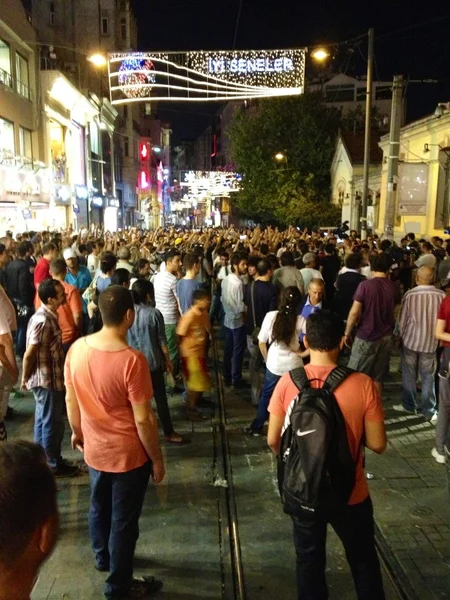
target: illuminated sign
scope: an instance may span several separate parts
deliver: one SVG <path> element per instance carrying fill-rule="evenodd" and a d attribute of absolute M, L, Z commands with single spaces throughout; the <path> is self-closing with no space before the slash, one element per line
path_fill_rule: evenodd
<path fill-rule="evenodd" d="M 239 174 L 230 172 L 208 171 L 182 171 L 180 186 L 187 189 L 187 194 L 183 199 L 191 201 L 195 199 L 206 197 L 228 197 L 230 193 L 234 193 L 239 191 L 242 178 Z"/>
<path fill-rule="evenodd" d="M 123 53 L 114 53 L 109 55 L 109 67 L 110 95 L 112 104 L 121 104 L 133 101 L 222 101 L 294 95 L 302 94 L 304 90 L 305 60 L 306 49 L 282 49 L 276 50 L 218 51 Z"/>
<path fill-rule="evenodd" d="M 87 187 L 88 186 L 80 185 L 75 185 L 75 194 L 77 199 L 82 200 L 87 200 L 89 196 L 89 191 Z"/>
<path fill-rule="evenodd" d="M 98 207 L 102 208 L 103 206 L 103 197 L 101 196 L 93 196 L 91 203 L 93 207 Z"/>
<path fill-rule="evenodd" d="M 109 198 L 108 201 L 108 205 L 109 207 L 118 208 L 120 207 L 120 203 L 118 199 L 116 198 Z"/>
<path fill-rule="evenodd" d="M 139 187 L 142 189 L 145 189 L 149 187 L 149 182 L 147 177 L 147 173 L 145 171 L 141 171 L 140 176 L 140 183 Z"/>
<path fill-rule="evenodd" d="M 141 145 L 140 152 L 141 160 L 147 160 L 149 156 L 149 151 L 147 143 L 142 143 Z"/>

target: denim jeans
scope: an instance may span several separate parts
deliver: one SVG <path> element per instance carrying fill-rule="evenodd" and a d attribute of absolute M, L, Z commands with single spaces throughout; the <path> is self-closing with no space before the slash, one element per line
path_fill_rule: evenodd
<path fill-rule="evenodd" d="M 257 430 L 261 430 L 269 417 L 268 408 L 272 394 L 281 376 L 273 374 L 266 367 L 263 386 L 261 394 L 256 417 L 251 426 L 252 429 Z"/>
<path fill-rule="evenodd" d="M 252 336 L 247 335 L 247 347 L 250 354 L 249 372 L 250 376 L 251 392 L 251 398 L 252 404 L 256 406 L 258 405 L 262 389 L 262 380 L 263 380 L 261 371 L 264 364 L 264 361 L 258 345 L 253 343 Z"/>
<path fill-rule="evenodd" d="M 421 405 L 421 409 L 424 416 L 429 419 L 435 414 L 436 410 L 435 375 L 437 366 L 436 353 L 415 352 L 403 346 L 402 353 L 402 400 L 404 408 L 413 412 L 417 407 L 417 385 L 416 387 L 417 374 L 419 374 L 422 382 Z"/>
<path fill-rule="evenodd" d="M 92 548 L 96 558 L 97 565 L 109 569 L 110 573 L 105 584 L 105 596 L 111 598 L 120 597 L 127 593 L 133 577 L 133 562 L 136 544 L 139 536 L 139 521 L 146 491 L 151 473 L 151 460 L 142 466 L 124 473 L 111 473 L 99 471 L 89 467 L 90 483 L 91 490 L 89 516 L 89 527 Z"/>
<path fill-rule="evenodd" d="M 450 450 L 450 383 L 449 379 L 441 376 L 439 376 L 439 405 L 438 420 L 436 426 L 436 448 L 439 453 L 445 455 L 445 449 Z"/>
<path fill-rule="evenodd" d="M 242 371 L 244 355 L 246 347 L 246 327 L 244 325 L 234 330 L 224 326 L 225 334 L 225 344 L 223 366 L 223 375 L 226 381 L 230 381 L 235 384 L 242 380 Z"/>
<path fill-rule="evenodd" d="M 161 368 L 151 372 L 151 376 L 158 416 L 159 420 L 164 432 L 164 435 L 169 436 L 174 432 L 172 421 L 168 405 L 164 373 Z"/>
<path fill-rule="evenodd" d="M 385 596 L 378 558 L 374 542 L 374 530 L 373 509 L 371 499 L 369 498 L 362 503 L 350 506 L 338 507 L 334 506 L 313 517 L 309 515 L 302 517 L 293 517 L 294 539 L 297 561 L 297 578 L 298 600 L 328 600 L 329 596 L 325 577 L 327 524 L 330 523 L 342 542 L 346 553 L 347 560 L 351 569 L 358 600 L 385 600 Z"/>
<path fill-rule="evenodd" d="M 63 417 L 63 412 L 65 400 L 65 391 L 55 391 L 40 387 L 32 388 L 32 390 L 36 404 L 35 410 L 34 441 L 43 447 L 46 453 L 47 460 L 51 468 L 56 468 L 61 460 L 61 448 L 65 429 Z"/>

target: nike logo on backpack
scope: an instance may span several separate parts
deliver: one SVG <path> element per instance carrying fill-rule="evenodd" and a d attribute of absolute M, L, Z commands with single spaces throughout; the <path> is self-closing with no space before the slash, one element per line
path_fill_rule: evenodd
<path fill-rule="evenodd" d="M 315 429 L 313 430 L 304 431 L 300 431 L 300 429 L 298 429 L 296 433 L 299 436 L 304 436 L 312 433 L 316 431 Z"/>

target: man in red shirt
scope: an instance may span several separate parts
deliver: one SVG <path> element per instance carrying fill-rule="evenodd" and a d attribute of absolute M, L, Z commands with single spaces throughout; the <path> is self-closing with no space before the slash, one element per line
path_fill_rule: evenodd
<path fill-rule="evenodd" d="M 58 255 L 58 251 L 56 246 L 52 243 L 48 243 L 43 246 L 43 256 L 38 262 L 35 268 L 34 273 L 34 284 L 36 291 L 40 283 L 46 279 L 51 279 L 50 270 L 50 264 L 52 260 L 56 259 Z"/>
<path fill-rule="evenodd" d="M 135 318 L 133 299 L 128 289 L 113 284 L 100 294 L 98 303 L 103 322 L 101 331 L 76 341 L 69 350 L 65 366 L 66 399 L 68 416 L 72 432 L 72 446 L 82 451 L 89 469 L 91 492 L 89 516 L 89 525 L 92 548 L 96 559 L 96 569 L 109 572 L 105 587 L 105 596 L 110 599 L 146 597 L 162 588 L 162 583 L 154 578 L 133 579 L 133 559 L 139 532 L 139 520 L 150 475 L 155 483 L 162 481 L 165 471 L 159 441 L 157 420 L 151 408 L 153 389 L 148 364 L 144 355 L 128 345 L 126 336 Z"/>
<path fill-rule="evenodd" d="M 387 444 L 381 399 L 374 381 L 365 374 L 354 372 L 333 392 L 342 412 L 346 425 L 350 450 L 356 463 L 356 483 L 347 505 L 334 504 L 308 515 L 299 514 L 293 517 L 294 539 L 297 557 L 297 574 L 298 600 L 322 600 L 328 597 L 325 573 L 327 524 L 330 523 L 343 543 L 353 576 L 358 598 L 369 600 L 381 600 L 385 598 L 379 564 L 374 542 L 373 508 L 363 467 L 363 454 L 360 450 L 362 444 L 377 453 L 384 453 Z M 320 311 L 310 315 L 306 323 L 305 346 L 310 349 L 310 363 L 304 367 L 312 388 L 321 387 L 331 372 L 337 365 L 337 360 L 344 343 L 344 324 L 338 315 L 327 311 Z M 289 373 L 285 373 L 279 381 L 272 396 L 269 406 L 270 417 L 268 435 L 268 445 L 277 456 L 279 452 L 282 429 L 289 406 L 299 393 Z M 313 435 L 315 430 L 306 432 Z"/>

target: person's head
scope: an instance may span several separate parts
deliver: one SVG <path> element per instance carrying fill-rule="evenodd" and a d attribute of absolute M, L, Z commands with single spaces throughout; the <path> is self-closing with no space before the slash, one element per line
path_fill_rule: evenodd
<path fill-rule="evenodd" d="M 392 257 L 385 252 L 382 252 L 372 257 L 371 262 L 371 268 L 372 272 L 376 272 L 385 274 L 389 273 L 392 263 Z"/>
<path fill-rule="evenodd" d="M 112 252 L 106 251 L 101 255 L 100 262 L 100 269 L 103 274 L 111 275 L 114 271 L 116 267 L 117 262 L 117 258 Z"/>
<path fill-rule="evenodd" d="M 136 268 L 137 266 L 137 271 L 138 277 L 146 278 L 150 275 L 151 269 L 150 261 L 144 258 L 140 258 L 137 263 Z"/>
<path fill-rule="evenodd" d="M 88 254 L 87 245 L 85 244 L 80 244 L 78 247 L 78 251 L 81 256 L 86 257 Z"/>
<path fill-rule="evenodd" d="M 154 287 L 152 283 L 147 279 L 139 279 L 133 283 L 132 290 L 132 294 L 135 305 L 148 304 L 154 304 Z"/>
<path fill-rule="evenodd" d="M 98 302 L 98 306 L 101 314 L 104 327 L 120 330 L 124 335 L 132 325 L 134 321 L 134 306 L 133 297 L 130 291 L 123 286 L 115 285 L 111 285 L 104 290 L 99 296 Z"/>
<path fill-rule="evenodd" d="M 200 270 L 200 260 L 199 256 L 195 253 L 189 253 L 184 256 L 183 262 L 183 266 L 186 272 L 190 274 L 195 277 L 199 274 Z"/>
<path fill-rule="evenodd" d="M 2 268 L 8 264 L 9 260 L 9 253 L 5 243 L 0 243 L 0 268 Z"/>
<path fill-rule="evenodd" d="M 300 291 L 297 287 L 290 286 L 282 289 L 280 294 L 278 310 L 274 323 L 272 333 L 272 340 L 290 346 L 296 327 L 300 304 L 302 299 Z"/>
<path fill-rule="evenodd" d="M 435 278 L 435 270 L 432 268 L 427 266 L 423 266 L 418 269 L 416 276 L 416 281 L 417 285 L 433 285 Z"/>
<path fill-rule="evenodd" d="M 223 250 L 220 254 L 219 258 L 220 260 L 220 265 L 223 266 L 227 266 L 229 261 L 229 256 L 228 252 L 224 251 Z"/>
<path fill-rule="evenodd" d="M 379 248 L 381 252 L 388 252 L 392 247 L 392 243 L 390 240 L 386 239 L 385 239 L 381 241 L 379 245 Z"/>
<path fill-rule="evenodd" d="M 266 257 L 269 253 L 269 248 L 268 244 L 264 243 L 261 243 L 260 248 L 260 252 L 261 256 Z"/>
<path fill-rule="evenodd" d="M 305 346 L 310 349 L 312 357 L 314 352 L 323 353 L 329 353 L 337 357 L 343 344 L 343 339 L 345 328 L 343 320 L 335 313 L 326 310 L 322 310 L 311 314 L 306 321 L 306 334 L 304 340 Z"/>
<path fill-rule="evenodd" d="M 166 270 L 172 274 L 175 274 L 179 272 L 181 268 L 181 251 L 176 248 L 170 248 L 166 254 Z"/>
<path fill-rule="evenodd" d="M 232 270 L 232 272 L 239 276 L 242 275 L 246 275 L 248 267 L 247 266 L 247 259 L 242 254 L 238 253 L 234 253 L 231 257 L 230 263 Z"/>
<path fill-rule="evenodd" d="M 323 280 L 319 278 L 313 278 L 309 284 L 308 293 L 310 304 L 314 306 L 318 305 L 323 299 L 324 294 L 325 290 L 325 285 Z"/>
<path fill-rule="evenodd" d="M 413 233 L 408 233 L 407 236 L 406 236 L 409 241 L 415 241 L 415 234 Z"/>
<path fill-rule="evenodd" d="M 4 597 L 16 597 L 13 592 L 18 589 L 19 578 L 28 578 L 29 581 L 21 581 L 21 587 L 29 585 L 29 594 L 40 566 L 51 553 L 56 543 L 59 525 L 56 481 L 47 463 L 45 453 L 41 446 L 25 441 L 11 441 L 0 444 L 0 584 Z M 8 584 L 12 586 L 11 595 L 6 594 Z"/>
<path fill-rule="evenodd" d="M 121 246 L 123 247 L 120 247 L 117 253 L 117 256 L 119 260 L 127 262 L 130 260 L 131 255 L 130 250 L 125 246 Z"/>
<path fill-rule="evenodd" d="M 286 251 L 281 254 L 280 259 L 280 263 L 282 267 L 287 266 L 293 266 L 295 265 L 293 253 L 289 251 Z"/>
<path fill-rule="evenodd" d="M 257 265 L 259 261 L 259 257 L 254 255 L 250 255 L 252 256 L 249 256 L 247 261 L 248 269 L 248 273 L 253 279 L 257 274 Z"/>
<path fill-rule="evenodd" d="M 313 252 L 308 252 L 302 257 L 303 263 L 306 268 L 315 268 L 316 262 L 316 256 Z"/>
<path fill-rule="evenodd" d="M 42 254 L 45 259 L 51 261 L 57 257 L 58 253 L 58 248 L 55 244 L 50 242 L 45 244 L 42 249 Z"/>
<path fill-rule="evenodd" d="M 126 287 L 124 288 L 129 289 L 130 280 L 131 276 L 129 271 L 124 268 L 119 268 L 114 271 L 114 273 L 111 278 L 111 285 L 116 285 Z"/>
<path fill-rule="evenodd" d="M 104 240 L 100 239 L 98 239 L 94 242 L 93 246 L 92 251 L 94 254 L 95 255 L 99 255 L 103 252 L 105 245 L 105 244 Z"/>
<path fill-rule="evenodd" d="M 362 262 L 362 256 L 359 252 L 355 252 L 347 255 L 345 261 L 345 266 L 349 269 L 355 270 L 359 270 L 361 268 Z"/>
<path fill-rule="evenodd" d="M 208 291 L 200 288 L 194 291 L 192 297 L 192 306 L 195 311 L 199 314 L 208 313 L 210 308 L 211 299 Z"/>
<path fill-rule="evenodd" d="M 426 241 L 423 241 L 421 245 L 421 249 L 423 254 L 429 254 L 432 252 L 433 248 L 432 244 Z"/>
<path fill-rule="evenodd" d="M 78 269 L 79 264 L 78 257 L 77 253 L 71 248 L 66 248 L 63 252 L 63 257 L 70 271 L 77 271 Z"/>
<path fill-rule="evenodd" d="M 21 259 L 25 259 L 28 255 L 29 251 L 29 248 L 27 242 L 21 242 L 21 243 L 17 245 L 16 250 L 17 257 Z"/>
<path fill-rule="evenodd" d="M 327 243 L 324 248 L 326 256 L 327 255 L 334 255 L 336 251 L 335 249 L 335 245 L 330 243 Z"/>
<path fill-rule="evenodd" d="M 39 298 L 45 306 L 54 312 L 57 312 L 57 309 L 66 302 L 66 296 L 64 288 L 61 282 L 55 279 L 46 279 L 39 284 L 38 291 Z"/>
<path fill-rule="evenodd" d="M 62 259 L 59 258 L 54 260 L 50 264 L 50 273 L 53 279 L 60 281 L 64 281 L 65 277 L 67 273 L 67 267 L 66 262 Z"/>
<path fill-rule="evenodd" d="M 269 260 L 265 259 L 267 258 L 263 258 L 258 261 L 256 268 L 257 272 L 257 273 L 260 278 L 265 277 L 269 277 L 273 274 L 273 270 L 272 265 Z"/>

